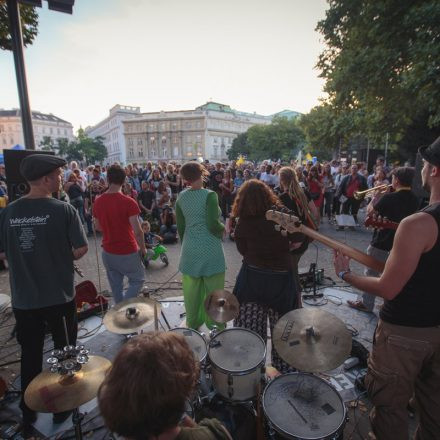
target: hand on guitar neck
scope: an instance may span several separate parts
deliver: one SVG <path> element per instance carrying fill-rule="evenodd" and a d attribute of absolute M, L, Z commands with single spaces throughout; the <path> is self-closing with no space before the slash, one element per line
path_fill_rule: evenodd
<path fill-rule="evenodd" d="M 359 250 L 330 238 L 302 224 L 299 218 L 289 213 L 275 210 L 270 210 L 266 212 L 266 219 L 275 222 L 283 229 L 289 233 L 300 232 L 320 242 L 370 268 L 377 272 L 381 273 L 384 268 L 384 263 L 379 261 Z"/>

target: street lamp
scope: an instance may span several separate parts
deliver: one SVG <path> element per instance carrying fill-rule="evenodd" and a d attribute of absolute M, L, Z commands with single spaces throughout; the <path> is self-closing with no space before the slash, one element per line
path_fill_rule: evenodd
<path fill-rule="evenodd" d="M 32 117 L 27 86 L 23 47 L 22 31 L 19 10 L 19 3 L 25 4 L 38 7 L 42 7 L 42 0 L 7 0 L 7 7 L 14 59 L 20 105 L 22 123 L 24 138 L 24 142 L 27 149 L 35 150 L 35 146 L 32 123 Z M 72 9 L 75 0 L 47 0 L 49 9 L 72 14 Z"/>

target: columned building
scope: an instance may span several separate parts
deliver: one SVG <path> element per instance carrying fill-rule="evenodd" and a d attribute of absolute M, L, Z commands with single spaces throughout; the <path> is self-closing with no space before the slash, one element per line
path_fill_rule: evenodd
<path fill-rule="evenodd" d="M 75 138 L 73 134 L 73 127 L 71 123 L 60 118 L 52 114 L 47 114 L 36 111 L 32 111 L 32 121 L 34 136 L 35 147 L 37 150 L 41 149 L 41 144 L 46 138 L 50 138 L 55 145 L 59 139 L 66 139 L 72 142 Z M 8 149 L 17 144 L 24 146 L 24 139 L 22 127 L 21 114 L 20 109 L 14 109 L 10 110 L 0 110 L 0 150 Z"/>
<path fill-rule="evenodd" d="M 95 138 L 99 136 L 103 137 L 103 142 L 107 150 L 107 157 L 104 162 L 104 166 L 118 162 L 124 165 L 127 161 L 126 154 L 127 151 L 125 139 L 123 131 L 123 121 L 140 115 L 140 107 L 125 106 L 117 104 L 109 112 L 109 116 L 104 119 L 97 124 L 91 127 L 87 127 L 85 130 L 85 134 L 91 138 Z"/>
<path fill-rule="evenodd" d="M 136 162 L 143 165 L 146 161 L 173 160 L 181 162 L 196 158 L 207 159 L 213 161 L 227 159 L 226 151 L 231 147 L 233 139 L 241 133 L 245 132 L 252 126 L 258 124 L 270 124 L 273 116 L 265 116 L 254 113 L 246 113 L 233 110 L 229 106 L 213 102 L 209 102 L 192 110 L 144 113 L 128 120 L 123 121 L 126 144 L 126 162 L 131 163 Z"/>

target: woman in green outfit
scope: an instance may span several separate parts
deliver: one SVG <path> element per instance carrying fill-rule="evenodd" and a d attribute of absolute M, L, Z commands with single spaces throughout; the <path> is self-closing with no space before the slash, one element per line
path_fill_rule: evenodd
<path fill-rule="evenodd" d="M 204 308 L 204 300 L 212 291 L 224 288 L 225 266 L 225 260 L 221 240 L 225 226 L 219 220 L 220 212 L 217 195 L 215 192 L 203 188 L 203 179 L 208 173 L 200 163 L 192 161 L 183 165 L 180 171 L 181 178 L 189 187 L 179 194 L 176 205 L 177 228 L 182 244 L 179 268 L 183 275 L 182 279 L 187 326 L 196 330 L 204 323 L 211 329 L 214 324 L 221 329 L 225 326 L 212 321 L 207 315 Z"/>

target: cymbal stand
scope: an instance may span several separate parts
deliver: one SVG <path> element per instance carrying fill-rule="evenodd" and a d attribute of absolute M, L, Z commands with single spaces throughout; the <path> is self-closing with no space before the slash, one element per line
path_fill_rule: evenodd
<path fill-rule="evenodd" d="M 84 414 L 79 411 L 79 408 L 75 408 L 74 410 L 73 408 L 72 420 L 75 432 L 75 436 L 76 440 L 83 440 L 82 428 L 81 424 L 83 419 L 84 419 Z"/>

